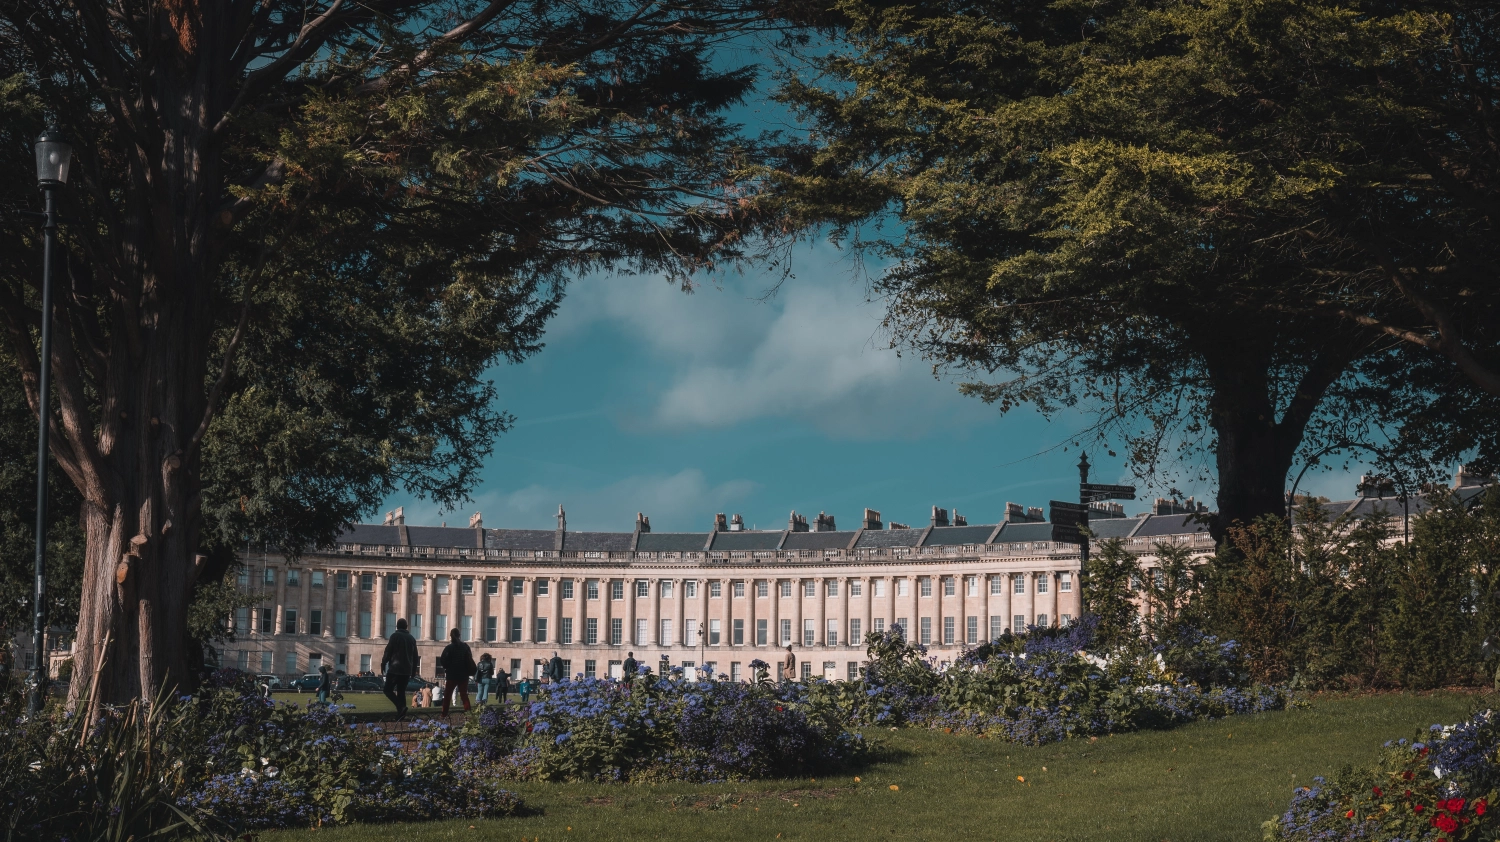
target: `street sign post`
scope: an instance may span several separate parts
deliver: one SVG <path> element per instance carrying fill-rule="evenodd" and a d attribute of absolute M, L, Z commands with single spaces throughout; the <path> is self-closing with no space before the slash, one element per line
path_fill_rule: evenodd
<path fill-rule="evenodd" d="M 1136 491 L 1135 486 L 1098 484 L 1084 482 L 1080 484 L 1080 497 L 1087 501 L 1118 500 L 1134 500 Z"/>

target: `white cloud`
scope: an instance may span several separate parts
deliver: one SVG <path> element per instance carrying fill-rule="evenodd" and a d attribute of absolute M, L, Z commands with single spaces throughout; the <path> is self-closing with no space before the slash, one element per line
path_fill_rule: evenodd
<path fill-rule="evenodd" d="M 711 484 L 702 470 L 691 468 L 672 474 L 644 474 L 629 476 L 600 488 L 584 484 L 571 487 L 534 484 L 512 491 L 479 494 L 464 512 L 482 511 L 486 528 L 555 529 L 555 517 L 559 503 L 566 508 L 569 531 L 631 531 L 637 511 L 653 518 L 653 528 L 659 531 L 679 530 L 708 531 L 712 512 L 721 511 L 750 497 L 760 486 L 743 478 Z M 437 524 L 441 519 L 430 506 L 411 505 L 407 514 L 408 522 Z M 467 523 L 467 515 L 450 514 L 445 517 L 452 524 Z M 689 513 L 703 522 L 677 522 L 682 513 Z"/>
<path fill-rule="evenodd" d="M 862 439 L 919 436 L 938 426 L 964 426 L 993 417 L 993 411 L 974 400 L 959 396 L 952 381 L 933 379 L 930 366 L 913 356 L 899 356 L 889 348 L 880 325 L 885 305 L 867 300 L 862 284 L 852 278 L 850 268 L 830 246 L 816 249 L 776 296 L 761 300 L 773 281 L 761 275 L 735 279 L 721 287 L 705 287 L 690 295 L 659 278 L 595 276 L 576 282 L 552 329 L 553 342 L 607 324 L 636 338 L 660 364 L 663 377 L 653 385 L 647 417 L 654 426 L 670 429 L 727 427 L 759 417 L 792 418 L 811 423 L 830 436 Z"/>

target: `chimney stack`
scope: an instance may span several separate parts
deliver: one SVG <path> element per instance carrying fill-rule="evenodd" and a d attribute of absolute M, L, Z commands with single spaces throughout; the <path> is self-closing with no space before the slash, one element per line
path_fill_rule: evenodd
<path fill-rule="evenodd" d="M 887 529 L 891 530 L 902 529 L 910 529 L 909 525 L 892 521 L 888 523 Z"/>
<path fill-rule="evenodd" d="M 1046 522 L 1046 517 L 1045 510 L 1041 507 L 1026 507 L 1026 513 L 1027 519 L 1033 522 Z"/>
<path fill-rule="evenodd" d="M 934 506 L 932 506 L 931 526 L 936 527 L 945 527 L 949 525 L 948 510 Z"/>
<path fill-rule="evenodd" d="M 967 522 L 966 517 L 959 514 L 955 507 L 953 511 L 953 526 L 967 526 Z"/>
<path fill-rule="evenodd" d="M 1107 518 L 1122 518 L 1126 517 L 1123 505 L 1117 502 L 1101 501 L 1095 501 L 1088 504 L 1090 517 Z"/>
<path fill-rule="evenodd" d="M 1495 480 L 1492 475 L 1479 473 L 1467 465 L 1460 465 L 1455 475 L 1454 488 L 1465 488 L 1478 487 L 1493 484 Z"/>
<path fill-rule="evenodd" d="M 642 513 L 638 512 L 635 527 L 635 531 L 641 533 L 650 533 L 651 529 L 650 527 L 649 518 Z"/>
<path fill-rule="evenodd" d="M 482 514 L 479 512 L 474 512 L 469 519 L 469 527 L 475 529 L 483 529 Z"/>
<path fill-rule="evenodd" d="M 394 525 L 394 512 L 387 512 L 384 517 L 382 525 L 385 526 L 390 526 Z"/>
<path fill-rule="evenodd" d="M 872 530 L 878 530 L 882 529 L 881 515 L 880 512 L 869 508 L 864 508 L 863 529 Z"/>
<path fill-rule="evenodd" d="M 723 513 L 719 513 L 715 515 L 714 527 L 714 531 L 723 532 L 729 531 L 726 515 Z"/>
<path fill-rule="evenodd" d="M 389 526 L 400 526 L 404 525 L 404 507 L 399 507 L 392 512 L 386 514 L 384 525 Z"/>
<path fill-rule="evenodd" d="M 1020 504 L 1009 502 L 1005 503 L 1005 522 L 1021 523 L 1026 522 L 1041 522 L 1045 520 L 1044 511 L 1039 507 L 1026 507 Z"/>
<path fill-rule="evenodd" d="M 1357 488 L 1357 495 L 1362 498 L 1373 498 L 1395 496 L 1394 481 L 1389 478 L 1377 475 L 1373 476 L 1361 475 Z M 1189 498 L 1189 508 L 1191 508 L 1192 498 Z"/>
<path fill-rule="evenodd" d="M 795 511 L 791 511 L 789 518 L 788 532 L 809 532 L 809 527 L 808 521 L 805 515 L 798 515 Z"/>
<path fill-rule="evenodd" d="M 566 515 L 562 504 L 559 504 L 558 512 L 556 516 L 558 524 L 557 529 L 558 533 L 566 532 Z"/>
<path fill-rule="evenodd" d="M 729 525 L 729 531 L 734 532 L 740 532 L 744 531 L 744 525 L 742 515 L 737 513 L 732 516 Z"/>
<path fill-rule="evenodd" d="M 819 532 L 831 532 L 836 531 L 835 520 L 834 516 L 821 512 L 816 516 L 814 531 Z"/>

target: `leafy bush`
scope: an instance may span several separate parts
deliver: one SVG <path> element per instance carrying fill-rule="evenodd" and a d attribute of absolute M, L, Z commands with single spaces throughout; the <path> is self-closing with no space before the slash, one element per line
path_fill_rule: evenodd
<path fill-rule="evenodd" d="M 1286 813 L 1263 824 L 1266 842 L 1312 842 L 1316 840 L 1370 840 L 1374 842 L 1401 840 L 1494 840 L 1500 829 L 1493 812 L 1500 773 L 1496 752 L 1500 749 L 1500 719 L 1487 710 L 1456 726 L 1433 725 L 1427 734 L 1385 743 L 1374 766 L 1365 769 L 1347 766 L 1331 778 L 1315 777 L 1313 786 L 1296 788 Z"/>
<path fill-rule="evenodd" d="M 664 678 L 640 679 L 631 685 L 589 678 L 557 685 L 525 710 L 523 720 L 508 712 L 487 712 L 467 724 L 463 737 L 467 751 L 495 760 L 497 770 L 515 777 L 556 781 L 623 781 L 672 780 L 705 782 L 805 775 L 846 763 L 864 750 L 861 736 L 849 732 L 827 706 L 818 704 L 802 684 L 778 688 L 767 685 Z"/>

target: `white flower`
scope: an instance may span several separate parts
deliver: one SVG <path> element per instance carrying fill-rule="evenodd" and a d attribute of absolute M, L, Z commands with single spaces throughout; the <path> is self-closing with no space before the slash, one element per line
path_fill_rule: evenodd
<path fill-rule="evenodd" d="M 270 762 L 267 757 L 261 757 L 260 762 L 262 766 L 267 766 Z"/>
<path fill-rule="evenodd" d="M 266 769 L 266 774 L 270 777 L 274 778 L 279 772 L 279 768 L 272 766 Z"/>
<path fill-rule="evenodd" d="M 42 763 L 38 760 L 30 763 L 28 767 L 31 771 L 35 772 L 39 772 L 42 767 Z"/>

